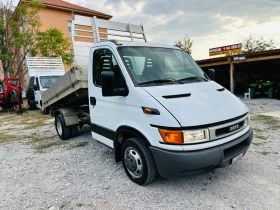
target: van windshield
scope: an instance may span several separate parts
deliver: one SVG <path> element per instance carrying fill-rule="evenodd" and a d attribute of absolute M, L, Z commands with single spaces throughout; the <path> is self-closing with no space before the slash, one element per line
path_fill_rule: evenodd
<path fill-rule="evenodd" d="M 126 66 L 136 85 L 155 85 L 164 83 L 171 84 L 176 84 L 194 82 L 204 82 L 210 80 L 206 75 L 198 66 L 193 60 L 185 51 L 177 49 L 166 48 L 150 47 L 119 47 L 119 51 L 122 57 L 125 62 Z"/>
<path fill-rule="evenodd" d="M 41 76 L 40 79 L 41 86 L 43 89 L 48 88 L 57 81 L 60 77 L 61 76 Z"/>

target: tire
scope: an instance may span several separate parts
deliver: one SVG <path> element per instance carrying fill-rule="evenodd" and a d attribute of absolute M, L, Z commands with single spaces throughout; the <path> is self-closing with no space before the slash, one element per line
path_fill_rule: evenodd
<path fill-rule="evenodd" d="M 78 136 L 78 125 L 72 125 L 71 128 L 71 136 L 74 137 Z"/>
<path fill-rule="evenodd" d="M 41 106 L 41 111 L 43 115 L 45 115 L 49 114 L 49 110 Z"/>
<path fill-rule="evenodd" d="M 155 162 L 151 152 L 150 151 L 148 147 L 141 139 L 137 138 L 131 138 L 127 140 L 122 144 L 122 149 L 121 153 L 123 166 L 126 173 L 131 180 L 135 183 L 139 185 L 145 185 L 153 181 L 157 174 L 157 170 Z"/>
<path fill-rule="evenodd" d="M 55 117 L 55 127 L 58 135 L 61 140 L 65 140 L 70 138 L 71 136 L 71 128 L 70 126 L 66 126 L 65 123 L 63 115 L 60 114 Z"/>
<path fill-rule="evenodd" d="M 275 98 L 275 94 L 276 90 L 274 87 L 272 87 L 268 89 L 268 98 L 272 99 Z"/>
<path fill-rule="evenodd" d="M 28 109 L 30 110 L 34 110 L 38 107 L 36 107 L 36 103 L 35 100 L 29 99 L 28 102 Z"/>
<path fill-rule="evenodd" d="M 254 99 L 255 97 L 255 87 L 250 87 L 250 98 Z"/>

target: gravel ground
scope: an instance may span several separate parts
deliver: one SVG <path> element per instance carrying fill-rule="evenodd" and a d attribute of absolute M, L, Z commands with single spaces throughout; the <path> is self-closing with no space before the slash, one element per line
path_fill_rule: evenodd
<path fill-rule="evenodd" d="M 120 163 L 115 164 L 113 151 L 92 139 L 88 127 L 83 128 L 81 135 L 68 141 L 60 141 L 57 136 L 53 124 L 53 119 L 45 116 L 43 120 L 37 121 L 42 117 L 38 111 L 26 112 L 21 116 L 0 112 L 0 209 L 82 209 L 227 209 L 280 209 L 280 146 L 279 142 L 280 130 L 280 119 L 260 116 L 261 113 L 280 111 L 280 101 L 265 99 L 245 100 L 251 112 L 251 125 L 255 131 L 255 137 L 249 150 L 242 160 L 231 166 L 223 169 L 219 169 L 202 175 L 180 179 L 170 180 L 159 177 L 152 183 L 144 187 L 136 185 L 128 179 Z"/>

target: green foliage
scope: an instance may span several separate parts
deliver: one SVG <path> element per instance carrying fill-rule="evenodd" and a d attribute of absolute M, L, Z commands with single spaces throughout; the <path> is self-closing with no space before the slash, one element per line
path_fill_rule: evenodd
<path fill-rule="evenodd" d="M 179 46 L 183 49 L 190 55 L 192 54 L 192 50 L 193 40 L 191 40 L 188 36 L 187 34 L 184 38 L 177 41 L 175 41 L 175 45 Z"/>
<path fill-rule="evenodd" d="M 43 7 L 42 3 L 35 1 L 26 2 L 18 6 L 13 13 L 13 0 L 9 0 L 4 3 L 1 0 L 0 7 L 0 59 L 3 65 L 4 77 L 8 77 L 8 73 L 13 77 L 18 77 L 24 75 L 25 71 L 23 64 L 25 57 L 34 47 L 34 41 L 37 34 L 41 25 L 41 23 L 38 14 L 39 10 Z"/>
<path fill-rule="evenodd" d="M 262 37 L 259 39 L 254 39 L 250 34 L 249 38 L 245 39 L 242 41 L 243 45 L 242 47 L 243 47 L 242 53 L 260 52 L 262 51 L 271 50 L 276 48 L 275 45 L 274 41 L 272 39 L 266 40 Z"/>
<path fill-rule="evenodd" d="M 36 39 L 36 48 L 33 49 L 31 53 L 33 56 L 38 55 L 40 55 L 44 57 L 62 57 L 63 62 L 68 65 L 72 64 L 73 55 L 65 52 L 68 51 L 70 47 L 70 43 L 68 38 L 64 38 L 63 34 L 59 29 L 54 27 L 49 29 L 44 32 L 38 32 L 38 35 Z"/>

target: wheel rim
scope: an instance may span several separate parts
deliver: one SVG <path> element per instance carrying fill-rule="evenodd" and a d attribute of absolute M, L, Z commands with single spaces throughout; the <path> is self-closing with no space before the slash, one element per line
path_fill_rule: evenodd
<path fill-rule="evenodd" d="M 137 150 L 131 147 L 128 147 L 125 151 L 124 156 L 124 160 L 126 168 L 130 174 L 133 178 L 140 178 L 142 175 L 143 171 L 143 167 L 142 160 Z"/>
<path fill-rule="evenodd" d="M 58 119 L 57 118 L 56 125 L 57 131 L 60 136 L 62 135 L 62 125 L 60 120 Z"/>

